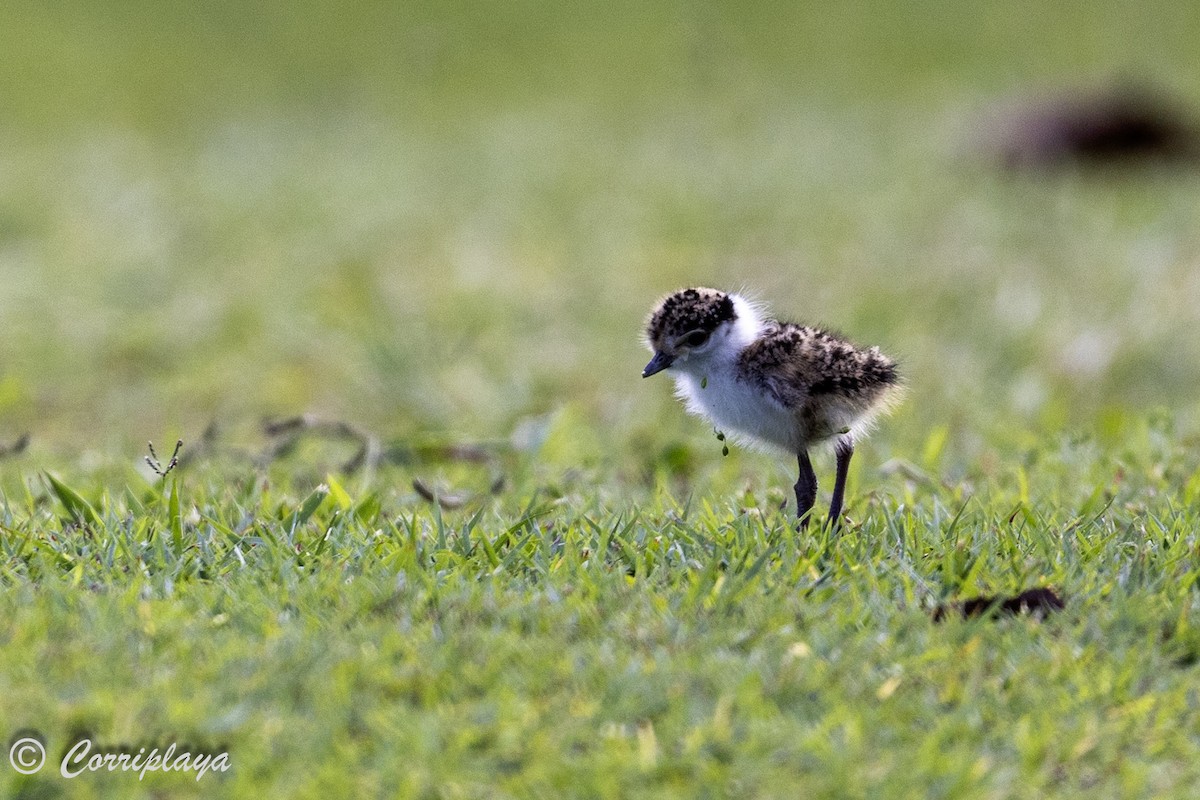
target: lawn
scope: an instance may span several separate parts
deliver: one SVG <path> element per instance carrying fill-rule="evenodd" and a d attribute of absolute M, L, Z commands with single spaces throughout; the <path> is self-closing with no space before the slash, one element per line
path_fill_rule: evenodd
<path fill-rule="evenodd" d="M 1200 10 L 1187 3 L 800 3 L 332 3 L 11 2 L 0 5 L 0 722 L 3 744 L 36 734 L 49 755 L 43 770 L 25 776 L 0 759 L 0 797 L 877 797 L 881 798 L 1192 797 L 1200 774 L 1200 169 L 1143 165 L 1111 171 L 1003 172 L 987 148 L 994 113 L 1016 99 L 1097 86 L 1124 75 L 1159 87 L 1200 112 Z M 855 453 L 843 532 L 796 531 L 788 513 L 794 464 L 723 445 L 674 401 L 668 380 L 642 380 L 644 317 L 661 294 L 693 283 L 747 290 L 784 316 L 829 325 L 899 356 L 908 398 Z M 229 755 L 225 773 L 58 772 L 64 753 L 84 737 L 110 750 L 181 746 Z M 1048 617 L 931 621 L 940 602 L 1054 585 L 1068 606 Z M 164 469 L 177 439 L 180 462 L 162 478 L 144 461 L 150 440 Z M 833 458 L 816 463 L 826 501 Z"/>

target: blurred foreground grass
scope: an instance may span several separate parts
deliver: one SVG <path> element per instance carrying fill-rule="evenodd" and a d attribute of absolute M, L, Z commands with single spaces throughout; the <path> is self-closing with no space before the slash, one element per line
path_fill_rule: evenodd
<path fill-rule="evenodd" d="M 1130 74 L 1165 86 L 1200 108 L 1200 13 L 1186 3 L 998 4 L 982 10 L 949 4 L 491 4 L 39 4 L 19 0 L 0 9 L 0 445 L 29 432 L 30 448 L 0 462 L 3 630 L 0 719 L 45 733 L 53 753 L 80 729 L 109 742 L 182 737 L 230 746 L 235 770 L 200 781 L 0 776 L 7 795 L 88 797 L 119 793 L 327 796 L 661 795 L 1017 797 L 1035 795 L 1187 796 L 1194 782 L 1200 725 L 1194 693 L 1200 286 L 1200 175 L 1178 170 L 1003 176 L 977 151 L 984 110 L 1010 96 Z M 793 477 L 768 458 L 721 452 L 705 426 L 684 418 L 664 382 L 641 381 L 640 323 L 658 294 L 694 282 L 752 290 L 781 314 L 830 324 L 902 356 L 909 401 L 860 452 L 851 478 L 851 529 L 838 542 L 792 532 L 778 508 Z M 940 598 L 1056 583 L 1072 602 L 1053 622 L 931 625 L 926 612 Z M 354 447 L 310 438 L 272 461 L 259 419 L 300 413 L 349 422 L 376 436 L 389 461 L 348 476 L 338 472 Z M 186 440 L 177 495 L 140 465 L 144 441 Z M 413 478 L 469 496 L 466 509 L 440 512 L 411 491 Z M 483 447 L 484 464 L 435 455 L 460 442 Z M 42 471 L 55 473 L 89 505 L 66 505 Z"/>

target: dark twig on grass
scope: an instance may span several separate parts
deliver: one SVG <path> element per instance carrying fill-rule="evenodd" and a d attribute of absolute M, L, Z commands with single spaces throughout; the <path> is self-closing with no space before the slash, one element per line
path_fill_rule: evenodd
<path fill-rule="evenodd" d="M 17 438 L 13 443 L 5 445 L 0 445 L 0 459 L 11 457 L 18 455 L 25 451 L 30 441 L 30 435 L 26 433 Z"/>
<path fill-rule="evenodd" d="M 181 438 L 177 442 L 170 460 L 164 469 L 154 449 L 152 442 L 148 442 L 149 455 L 145 457 L 145 461 L 155 473 L 164 479 L 178 464 L 180 451 L 183 443 Z"/>
<path fill-rule="evenodd" d="M 447 443 L 393 443 L 384 448 L 377 436 L 358 426 L 344 421 L 323 419 L 313 414 L 303 414 L 285 418 L 265 421 L 261 430 L 273 440 L 258 461 L 268 464 L 291 453 L 305 436 L 357 442 L 360 447 L 339 469 L 343 474 L 353 474 L 364 468 L 373 469 L 381 464 L 413 465 L 431 462 L 448 461 L 488 465 L 492 466 L 493 478 L 489 488 L 491 494 L 500 494 L 505 488 L 505 479 L 497 463 L 502 445 L 498 443 L 455 442 Z M 446 509 L 459 507 L 471 499 L 466 494 L 437 495 L 436 502 Z M 414 490 L 427 501 L 435 502 L 434 492 L 418 479 L 414 484 Z"/>
<path fill-rule="evenodd" d="M 429 502 L 434 502 L 444 509 L 451 510 L 463 507 L 470 499 L 468 495 L 461 493 L 444 494 L 435 490 L 419 478 L 414 478 L 412 482 L 413 489 L 421 497 Z"/>
<path fill-rule="evenodd" d="M 1024 591 L 1017 595 L 1009 597 L 1001 596 L 982 596 L 955 603 L 944 604 L 935 609 L 933 616 L 934 622 L 940 622 L 952 615 L 960 616 L 964 619 L 983 616 L 995 618 L 1001 616 L 1012 616 L 1026 614 L 1042 620 L 1051 613 L 1065 608 L 1065 601 L 1051 588 L 1036 588 Z"/>
<path fill-rule="evenodd" d="M 291 452 L 304 435 L 314 435 L 357 442 L 359 447 L 355 454 L 339 468 L 343 474 L 353 474 L 363 467 L 374 468 L 381 461 L 381 446 L 378 438 L 366 430 L 345 421 L 322 419 L 311 414 L 304 414 L 277 420 L 267 420 L 263 425 L 264 433 L 275 440 L 264 455 L 263 461 L 269 463 Z"/>

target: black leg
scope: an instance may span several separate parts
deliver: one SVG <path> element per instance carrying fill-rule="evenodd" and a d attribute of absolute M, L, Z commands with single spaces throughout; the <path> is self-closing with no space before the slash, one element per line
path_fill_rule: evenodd
<path fill-rule="evenodd" d="M 846 480 L 850 461 L 853 454 L 853 441 L 846 436 L 839 439 L 835 447 L 836 459 L 836 475 L 829 515 L 829 523 L 831 530 L 837 531 L 840 526 Z"/>
<path fill-rule="evenodd" d="M 798 453 L 799 477 L 794 487 L 797 504 L 797 513 L 801 529 L 807 526 L 811 511 L 815 503 L 817 490 L 817 479 L 808 455 L 805 450 Z"/>

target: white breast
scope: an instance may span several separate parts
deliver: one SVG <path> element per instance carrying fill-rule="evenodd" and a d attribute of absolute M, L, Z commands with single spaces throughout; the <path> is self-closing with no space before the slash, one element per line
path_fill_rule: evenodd
<path fill-rule="evenodd" d="M 731 368 L 724 368 L 706 376 L 697 376 L 689 372 L 681 372 L 676 375 L 676 391 L 691 413 L 707 418 L 719 429 L 741 442 L 762 447 L 777 448 L 791 454 L 797 453 L 804 443 L 798 441 L 798 425 L 793 414 L 747 383 L 736 380 Z"/>

